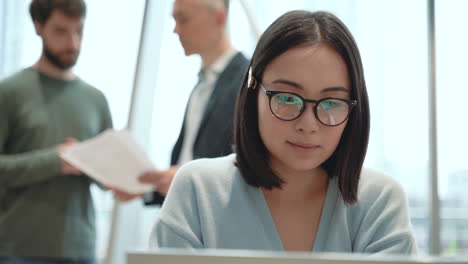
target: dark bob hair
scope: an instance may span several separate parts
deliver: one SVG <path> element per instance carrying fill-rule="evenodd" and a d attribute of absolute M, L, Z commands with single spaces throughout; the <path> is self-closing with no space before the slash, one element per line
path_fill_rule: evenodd
<path fill-rule="evenodd" d="M 257 101 L 258 91 L 256 87 L 261 80 L 265 69 L 273 60 L 288 50 L 301 46 L 310 45 L 326 44 L 332 47 L 342 58 L 346 64 L 350 78 L 351 88 L 351 99 L 357 100 L 357 105 L 350 114 L 349 119 L 336 150 L 321 166 L 325 169 L 329 177 L 338 177 L 338 186 L 345 203 L 351 204 L 357 201 L 357 190 L 361 171 L 367 150 L 370 126 L 370 110 L 360 54 L 356 43 L 347 27 L 333 14 L 326 12 L 290 11 L 279 18 L 263 33 L 256 47 L 250 63 L 251 77 L 257 82 L 249 82 L 249 73 L 245 77 L 237 101 L 234 128 L 234 149 L 236 153 L 236 164 L 245 180 L 249 185 L 268 189 L 281 188 L 283 181 L 272 169 L 269 164 L 269 153 L 261 139 L 258 126 L 258 110 Z"/>
<path fill-rule="evenodd" d="M 30 5 L 29 11 L 33 22 L 36 22 L 42 25 L 44 25 L 54 10 L 59 10 L 68 16 L 73 17 L 81 18 L 86 16 L 86 5 L 84 0 L 33 0 Z"/>

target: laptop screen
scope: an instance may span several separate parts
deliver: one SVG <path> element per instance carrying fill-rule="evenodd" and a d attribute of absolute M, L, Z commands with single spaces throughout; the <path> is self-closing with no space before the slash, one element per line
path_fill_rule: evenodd
<path fill-rule="evenodd" d="M 455 264 L 468 263 L 468 259 L 448 258 L 418 257 L 383 255 L 334 254 L 330 253 L 296 253 L 234 250 L 191 250 L 169 249 L 153 251 L 144 252 L 140 251 L 129 252 L 127 255 L 127 264 L 212 264 L 271 264 L 376 264 Z"/>

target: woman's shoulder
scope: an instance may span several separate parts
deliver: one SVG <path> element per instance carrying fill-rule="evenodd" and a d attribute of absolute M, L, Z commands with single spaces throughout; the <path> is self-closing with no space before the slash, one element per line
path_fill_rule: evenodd
<path fill-rule="evenodd" d="M 217 207 L 224 202 L 229 200 L 229 196 L 232 191 L 232 186 L 238 182 L 237 178 L 237 169 L 234 164 L 235 159 L 235 155 L 232 154 L 228 156 L 219 158 L 200 159 L 189 162 L 181 167 L 174 177 L 163 205 L 160 217 L 164 218 L 169 222 L 176 218 L 189 218 L 188 222 L 194 222 L 199 221 L 199 210 L 203 211 L 205 214 Z"/>
<path fill-rule="evenodd" d="M 217 172 L 224 171 L 230 168 L 235 167 L 234 163 L 235 161 L 235 154 L 231 154 L 226 156 L 213 158 L 203 158 L 190 161 L 183 165 L 180 169 L 181 172 L 195 171 L 196 172 L 214 172 L 219 171 Z"/>
<path fill-rule="evenodd" d="M 349 233 L 349 238 L 353 243 L 352 247 L 354 252 L 369 253 L 387 252 L 388 253 L 405 254 L 416 252 L 415 242 L 412 233 L 408 210 L 408 206 L 406 196 L 400 183 L 392 177 L 378 171 L 370 169 L 363 169 L 359 181 L 357 202 L 350 205 L 341 204 L 341 210 L 346 213 L 344 217 L 340 217 L 338 223 L 345 227 Z"/>
<path fill-rule="evenodd" d="M 406 203 L 406 196 L 402 186 L 398 181 L 382 172 L 372 169 L 362 169 L 361 176 L 359 181 L 358 190 L 358 203 L 365 203 L 367 204 L 372 203 L 372 204 L 381 202 L 382 203 L 386 203 L 390 201 L 397 201 Z"/>
<path fill-rule="evenodd" d="M 236 178 L 232 176 L 239 171 L 235 165 L 235 153 L 227 156 L 215 158 L 206 158 L 194 160 L 187 163 L 181 167 L 175 176 L 175 182 L 178 184 L 182 184 L 186 185 L 189 184 L 193 186 L 205 186 L 202 188 L 216 189 L 230 184 Z"/>
<path fill-rule="evenodd" d="M 402 190 L 402 186 L 397 180 L 390 176 L 380 171 L 373 169 L 365 168 L 362 170 L 358 189 L 365 191 L 378 192 L 384 190 L 390 190 L 395 191 Z"/>

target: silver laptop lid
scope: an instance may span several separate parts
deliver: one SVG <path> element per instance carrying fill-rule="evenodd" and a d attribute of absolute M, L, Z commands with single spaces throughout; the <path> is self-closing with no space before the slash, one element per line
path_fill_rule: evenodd
<path fill-rule="evenodd" d="M 367 264 L 463 264 L 468 264 L 468 259 L 452 258 L 416 257 L 385 255 L 361 255 L 357 254 L 313 253 L 294 253 L 239 250 L 191 250 L 169 249 L 163 249 L 154 251 L 135 251 L 127 253 L 127 264 L 268 264 Z"/>

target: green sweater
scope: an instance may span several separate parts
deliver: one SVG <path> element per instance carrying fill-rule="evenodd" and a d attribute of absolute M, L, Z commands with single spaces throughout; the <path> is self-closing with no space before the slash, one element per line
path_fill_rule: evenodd
<path fill-rule="evenodd" d="M 92 197 L 89 189 L 92 180 L 86 176 L 62 175 L 61 164 L 56 145 L 63 143 L 67 137 L 73 137 L 81 141 L 95 136 L 105 129 L 113 127 L 106 99 L 102 93 L 79 79 L 68 81 L 51 78 L 32 68 L 28 68 L 0 82 L 0 256 L 64 258 L 75 259 L 91 259 L 95 257 L 95 218 Z"/>

